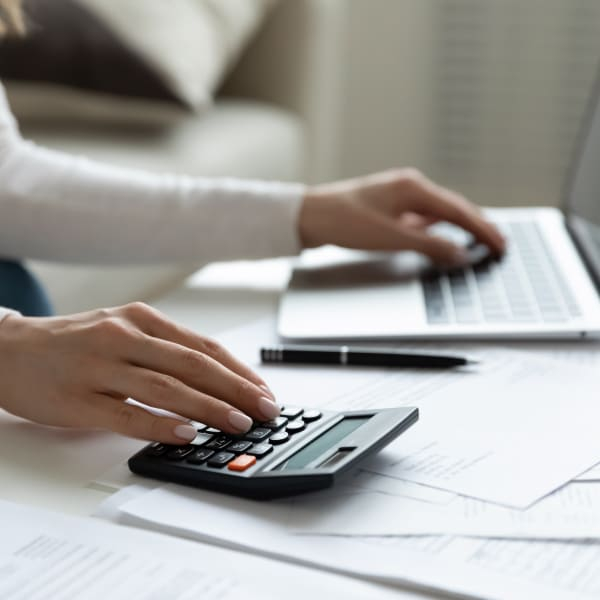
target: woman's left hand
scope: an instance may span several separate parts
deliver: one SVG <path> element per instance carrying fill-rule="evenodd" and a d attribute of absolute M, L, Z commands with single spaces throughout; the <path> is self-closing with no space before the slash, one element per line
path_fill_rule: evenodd
<path fill-rule="evenodd" d="M 299 215 L 299 233 L 302 244 L 306 248 L 329 244 L 358 249 L 386 251 L 413 250 L 429 256 L 434 262 L 451 265 L 464 263 L 466 258 L 464 249 L 447 240 L 428 232 L 428 227 L 439 221 L 446 221 L 461 227 L 470 233 L 480 242 L 488 246 L 493 254 L 500 255 L 504 252 L 505 245 L 503 237 L 494 225 L 485 219 L 479 209 L 459 194 L 436 184 L 414 169 L 398 169 L 354 179 L 312 187 L 307 192 Z"/>

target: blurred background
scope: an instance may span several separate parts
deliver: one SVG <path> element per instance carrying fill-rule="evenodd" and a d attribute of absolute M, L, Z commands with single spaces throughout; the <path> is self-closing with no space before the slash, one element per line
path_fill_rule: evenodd
<path fill-rule="evenodd" d="M 593 85 L 600 56 L 600 2 L 592 0 L 294 0 L 27 0 L 28 36 L 2 42 L 0 74 L 24 134 L 40 144 L 124 166 L 197 175 L 250 177 L 317 182 L 403 165 L 416 166 L 436 180 L 485 205 L 557 205 L 586 101 Z M 113 269 L 35 264 L 61 311 L 152 297 L 178 282 L 200 265 Z"/>
<path fill-rule="evenodd" d="M 348 21 L 344 83 L 341 171 L 344 175 L 371 170 L 393 164 L 415 164 L 438 179 L 465 192 L 474 200 L 487 205 L 530 204 L 556 204 L 584 107 L 600 60 L 600 1 L 583 0 L 348 0 Z"/>

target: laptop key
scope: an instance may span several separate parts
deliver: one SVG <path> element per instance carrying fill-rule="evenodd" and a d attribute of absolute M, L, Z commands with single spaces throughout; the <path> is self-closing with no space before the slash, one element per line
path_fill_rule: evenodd
<path fill-rule="evenodd" d="M 543 311 L 542 314 L 543 320 L 546 322 L 563 322 L 567 320 L 567 318 L 563 311 Z"/>
<path fill-rule="evenodd" d="M 510 316 L 505 312 L 497 311 L 499 312 L 484 312 L 484 317 L 487 322 L 506 322 L 510 321 Z"/>

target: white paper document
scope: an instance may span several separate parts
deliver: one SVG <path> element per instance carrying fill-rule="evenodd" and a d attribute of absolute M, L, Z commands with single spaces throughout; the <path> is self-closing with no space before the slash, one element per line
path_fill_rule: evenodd
<path fill-rule="evenodd" d="M 600 481 L 600 463 L 599 463 L 576 478 L 577 481 Z"/>
<path fill-rule="evenodd" d="M 246 549 L 282 560 L 298 562 L 328 569 L 424 589 L 442 590 L 463 596 L 492 599 L 530 600 L 534 598 L 593 598 L 600 589 L 600 575 L 583 579 L 575 578 L 579 564 L 585 563 L 589 569 L 593 560 L 600 559 L 600 547 L 589 546 L 593 551 L 586 553 L 576 565 L 564 565 L 553 573 L 551 582 L 544 568 L 552 564 L 559 549 L 564 556 L 569 544 L 548 546 L 551 552 L 545 553 L 543 544 L 537 544 L 537 571 L 516 567 L 526 561 L 525 556 L 515 556 L 511 564 L 508 550 L 499 555 L 490 550 L 491 556 L 486 555 L 488 540 L 464 540 L 463 544 L 458 543 L 459 538 L 443 537 L 363 538 L 293 535 L 285 531 L 280 522 L 282 513 L 271 518 L 273 507 L 270 502 L 252 502 L 213 493 L 168 485 L 127 500 L 119 509 L 120 521 L 230 547 Z M 527 554 L 529 562 L 534 559 L 525 544 L 520 554 Z M 499 540 L 497 548 L 505 548 Z"/>
<path fill-rule="evenodd" d="M 432 393 L 420 403 L 420 423 L 389 445 L 373 463 L 373 469 L 383 474 L 438 487 L 483 500 L 518 508 L 525 508 L 577 476 L 595 463 L 600 455 L 600 440 L 596 425 L 600 418 L 600 404 L 594 400 L 594 377 L 587 369 L 565 366 L 558 370 L 553 363 L 531 360 L 518 361 L 507 357 L 503 368 L 486 371 L 484 375 L 471 378 L 439 393 Z M 573 394 L 573 381 L 577 381 L 578 394 Z"/>
<path fill-rule="evenodd" d="M 552 590 L 556 593 L 568 593 L 571 598 L 600 598 L 600 545 L 596 543 L 543 542 L 484 539 L 472 539 L 460 537 L 436 536 L 432 537 L 410 537 L 358 538 L 367 550 L 374 551 L 384 548 L 393 553 L 401 549 L 408 549 L 431 558 L 454 560 L 460 559 L 467 565 L 480 568 L 491 574 L 501 574 L 510 579 L 536 582 L 545 589 Z M 545 600 L 549 597 L 543 593 L 532 595 L 530 600 Z M 507 592 L 504 597 L 511 600 L 515 597 Z"/>
<path fill-rule="evenodd" d="M 291 565 L 287 565 L 235 552 L 114 525 L 92 519 L 76 518 L 0 501 L 0 599 L 5 600 L 169 600 L 232 600 L 242 598 L 280 599 L 282 595 L 293 600 L 303 600 L 307 597 L 342 597 L 357 600 L 368 598 L 387 600 L 416 600 L 413 595 L 368 583 Z M 302 586 L 292 585 L 300 579 Z"/>
<path fill-rule="evenodd" d="M 329 490 L 261 504 L 228 497 L 226 505 L 242 513 L 251 513 L 251 518 L 265 521 L 267 527 L 274 526 L 288 533 L 302 535 L 381 536 L 431 535 L 456 535 L 513 539 L 570 540 L 600 540 L 600 483 L 571 483 L 526 510 L 511 509 L 408 482 L 364 472 L 357 472 L 348 483 Z M 155 486 L 143 486 L 144 491 L 151 491 Z"/>
<path fill-rule="evenodd" d="M 535 539 L 600 540 L 600 483 L 581 482 L 569 484 L 525 510 L 512 509 L 389 477 L 383 477 L 364 472 L 357 472 L 351 479 L 354 489 L 348 484 L 327 491 L 273 503 L 277 508 L 281 504 L 287 504 L 287 510 L 272 511 L 268 518 L 279 518 L 279 522 L 290 532 L 301 534 L 320 534 L 370 536 L 388 536 L 446 534 L 485 537 Z"/>
<path fill-rule="evenodd" d="M 461 348 L 482 361 L 477 367 L 447 371 L 424 371 L 405 369 L 381 369 L 272 365 L 259 365 L 257 348 L 274 340 L 274 324 L 265 320 L 226 333 L 219 338 L 233 351 L 257 370 L 271 386 L 281 403 L 337 409 L 361 409 L 416 405 L 420 410 L 420 420 L 382 452 L 385 461 L 378 460 L 373 469 L 383 474 L 515 508 L 525 508 L 595 465 L 600 458 L 600 437 L 597 433 L 597 424 L 600 420 L 600 403 L 596 401 L 596 377 L 592 369 L 550 359 L 538 359 L 534 354 L 501 347 L 476 345 Z M 573 381 L 577 383 L 577 394 L 573 394 Z"/>

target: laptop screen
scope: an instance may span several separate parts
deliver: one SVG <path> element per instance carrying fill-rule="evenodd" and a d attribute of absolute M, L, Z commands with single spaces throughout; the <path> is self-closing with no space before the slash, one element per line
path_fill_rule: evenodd
<path fill-rule="evenodd" d="M 594 89 L 587 116 L 584 120 L 577 152 L 572 168 L 566 196 L 566 203 L 565 210 L 569 229 L 585 258 L 588 265 L 597 284 L 600 284 L 600 77 Z"/>

